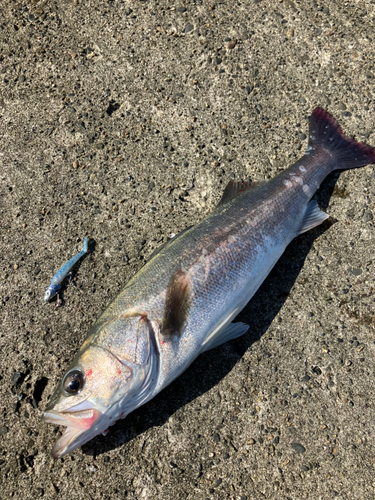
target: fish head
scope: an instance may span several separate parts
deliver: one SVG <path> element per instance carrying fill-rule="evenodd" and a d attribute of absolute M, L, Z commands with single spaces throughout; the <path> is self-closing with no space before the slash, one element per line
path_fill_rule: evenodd
<path fill-rule="evenodd" d="M 47 289 L 44 295 L 44 302 L 48 302 L 50 299 L 56 295 L 60 288 L 60 285 L 50 285 Z"/>
<path fill-rule="evenodd" d="M 95 337 L 95 343 L 89 337 L 75 357 L 55 391 L 42 417 L 44 422 L 66 426 L 65 432 L 56 442 L 52 450 L 52 457 L 59 458 L 81 446 L 98 434 L 103 433 L 119 419 L 124 417 L 146 400 L 145 395 L 150 393 L 149 388 L 155 379 L 156 371 L 155 359 L 148 324 L 137 325 L 138 318 L 127 318 L 113 321 L 105 326 L 105 331 Z"/>

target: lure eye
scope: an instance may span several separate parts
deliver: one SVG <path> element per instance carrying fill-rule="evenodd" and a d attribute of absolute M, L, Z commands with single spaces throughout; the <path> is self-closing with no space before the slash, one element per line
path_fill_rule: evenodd
<path fill-rule="evenodd" d="M 67 374 L 63 382 L 63 387 L 64 391 L 70 395 L 77 394 L 81 391 L 85 383 L 85 378 L 82 372 L 78 370 L 73 370 Z"/>

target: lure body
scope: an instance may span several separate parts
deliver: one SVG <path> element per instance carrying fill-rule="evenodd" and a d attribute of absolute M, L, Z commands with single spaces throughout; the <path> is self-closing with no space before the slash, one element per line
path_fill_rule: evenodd
<path fill-rule="evenodd" d="M 83 244 L 83 249 L 79 252 L 61 267 L 55 274 L 52 279 L 50 284 L 45 293 L 44 298 L 44 302 L 47 302 L 56 295 L 58 298 L 56 306 L 57 308 L 61 303 L 58 293 L 60 290 L 62 282 L 64 281 L 71 272 L 74 267 L 81 258 L 88 253 L 88 238 L 86 237 Z"/>

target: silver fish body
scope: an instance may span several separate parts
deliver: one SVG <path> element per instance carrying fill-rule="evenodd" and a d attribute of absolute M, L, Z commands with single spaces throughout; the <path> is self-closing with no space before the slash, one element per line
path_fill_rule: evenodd
<path fill-rule="evenodd" d="M 243 333 L 249 328 L 243 323 L 230 323 L 252 297 L 293 238 L 297 235 L 319 224 L 328 217 L 311 199 L 325 177 L 335 169 L 358 167 L 375 162 L 375 150 L 367 145 L 345 138 L 337 122 L 325 111 L 317 108 L 311 116 L 309 145 L 304 157 L 275 178 L 264 184 L 256 185 L 232 181 L 228 186 L 218 207 L 199 224 L 185 231 L 162 248 L 131 280 L 100 316 L 57 389 L 44 416 L 44 421 L 67 426 L 66 434 L 54 445 L 53 456 L 60 457 L 81 445 L 153 397 L 183 372 L 199 354 Z"/>

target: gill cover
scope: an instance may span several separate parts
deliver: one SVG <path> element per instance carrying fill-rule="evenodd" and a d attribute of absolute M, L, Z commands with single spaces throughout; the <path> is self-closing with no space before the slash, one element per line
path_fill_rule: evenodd
<path fill-rule="evenodd" d="M 148 400 L 152 393 L 152 388 L 157 378 L 159 364 L 151 325 L 145 317 L 140 315 L 106 321 L 97 328 L 94 326 L 91 333 L 74 359 L 57 388 L 43 416 L 43 420 L 49 423 L 66 426 L 65 434 L 55 443 L 52 454 L 55 458 L 59 458 L 85 443 L 99 433 L 103 433 L 120 418 L 124 418 L 130 412 Z"/>

